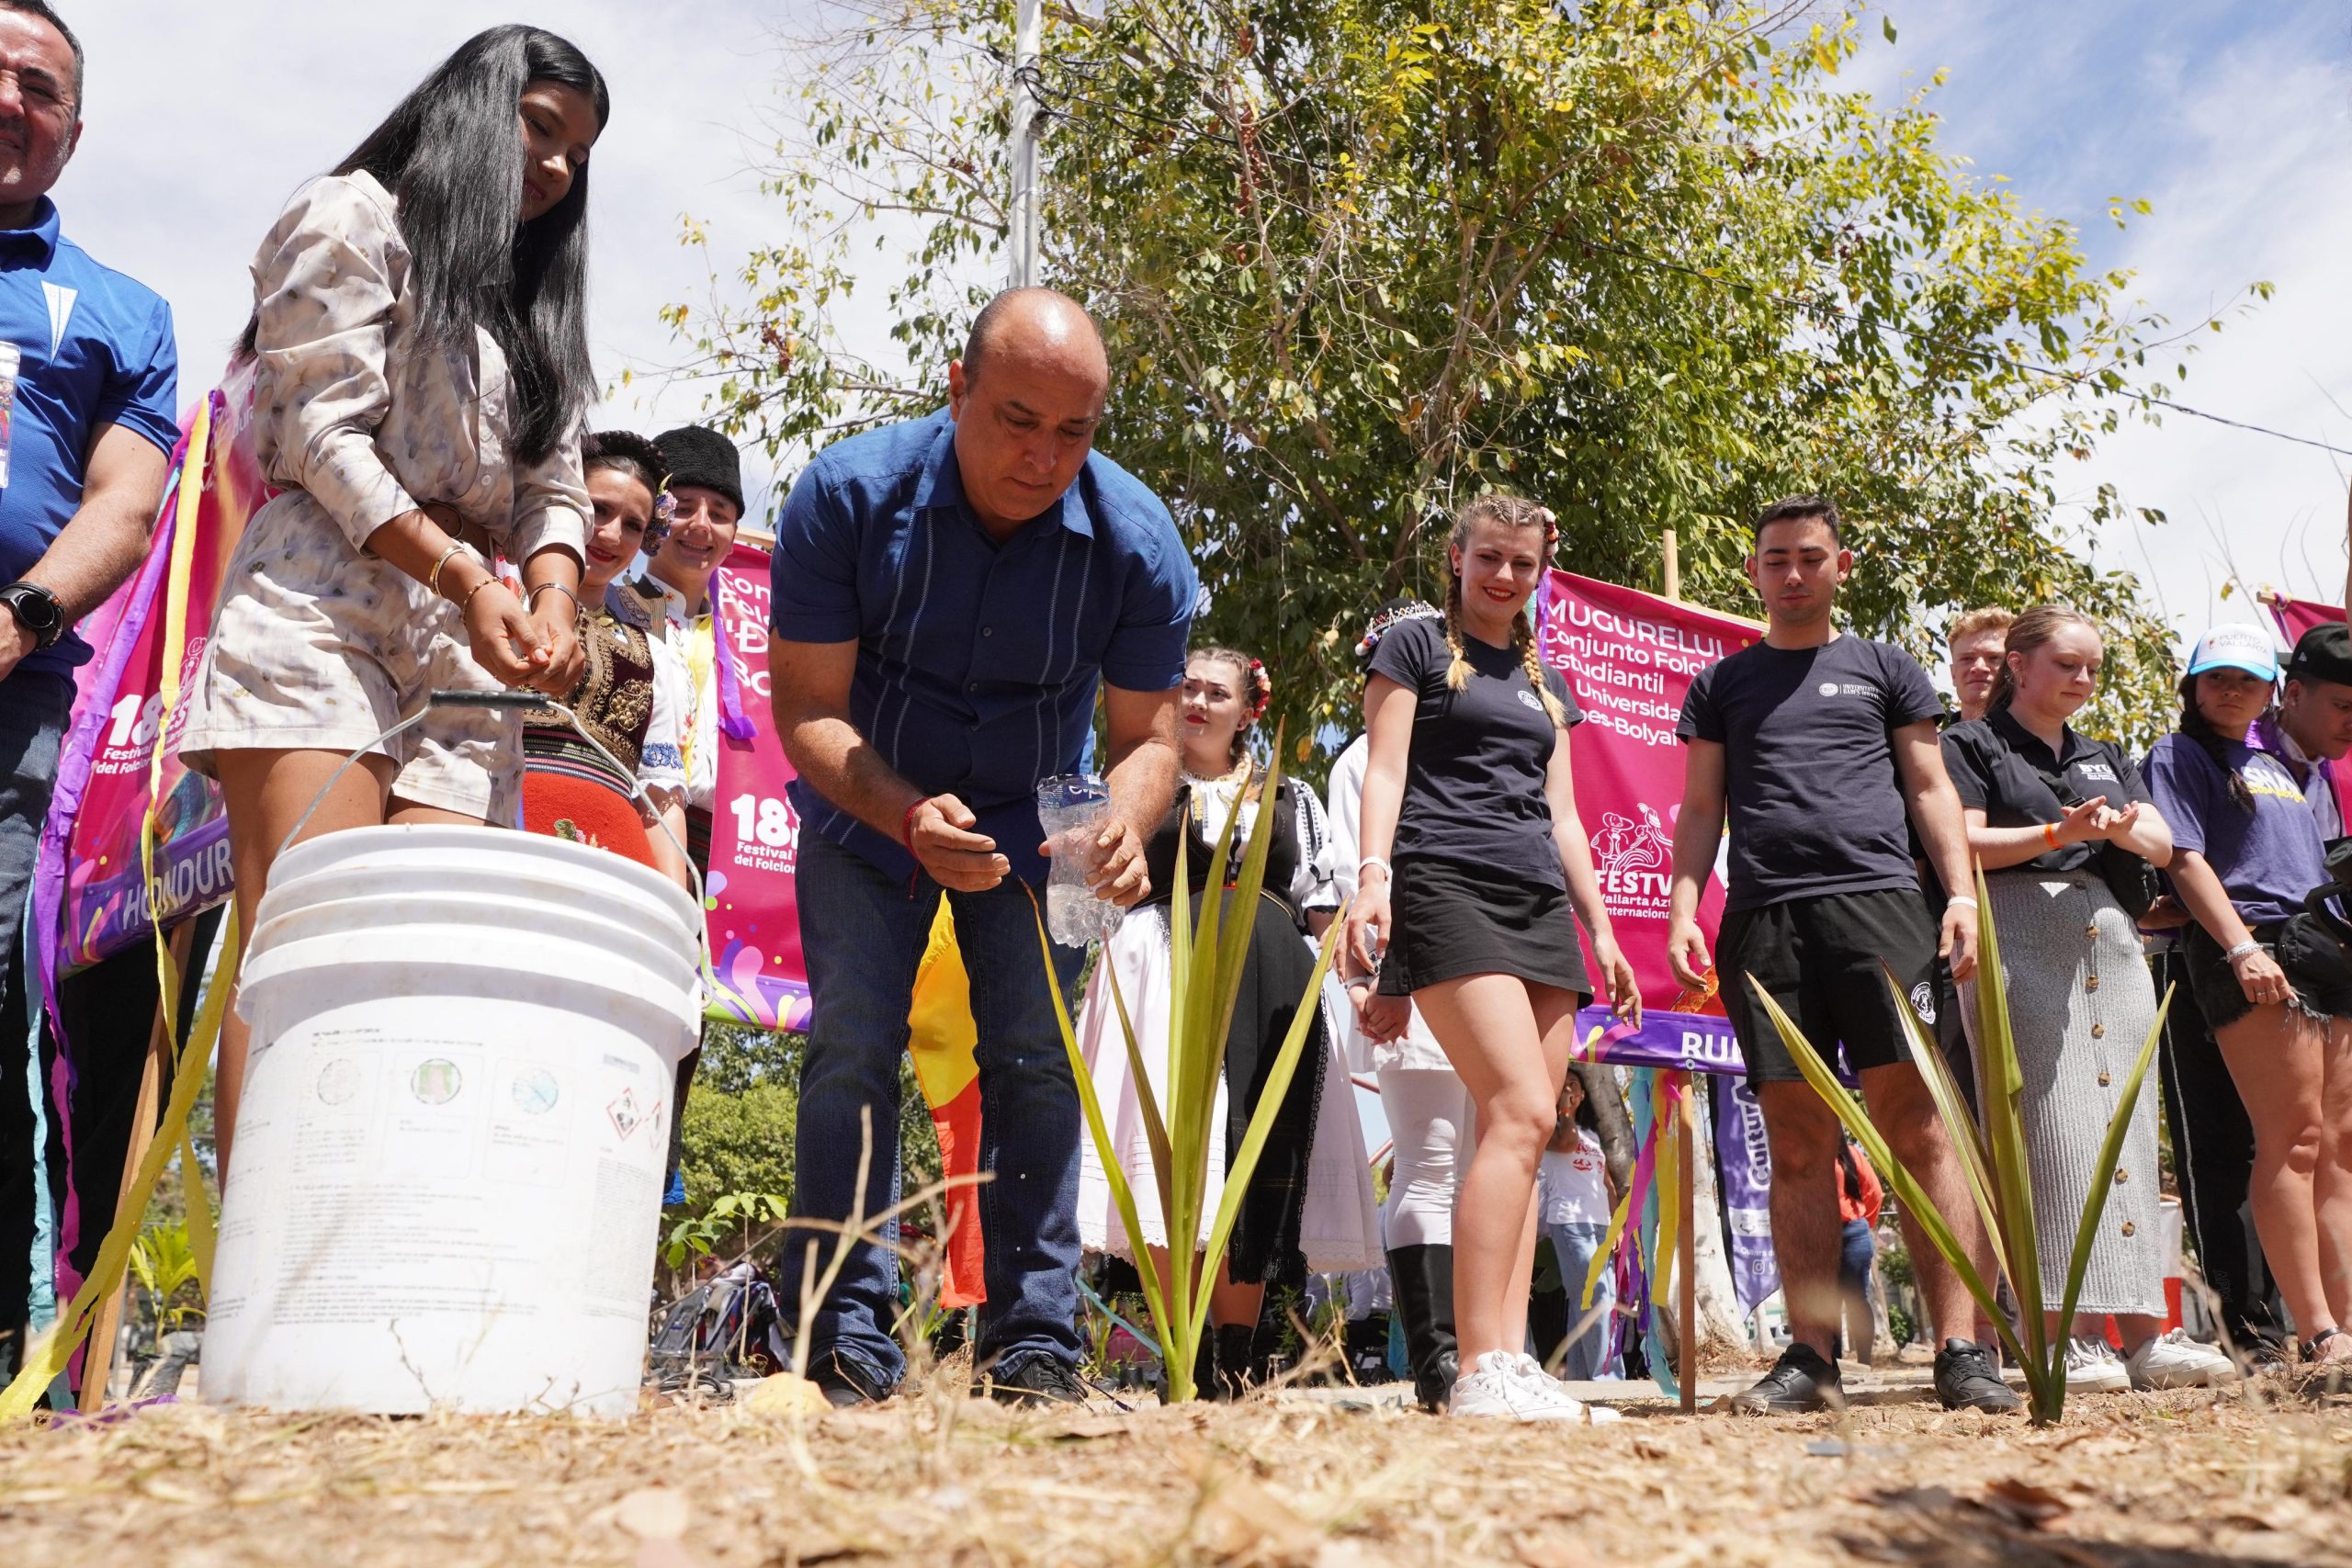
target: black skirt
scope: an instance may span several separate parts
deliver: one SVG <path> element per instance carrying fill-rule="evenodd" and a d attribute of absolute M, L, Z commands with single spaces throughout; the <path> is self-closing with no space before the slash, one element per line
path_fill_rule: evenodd
<path fill-rule="evenodd" d="M 1414 857 L 1395 867 L 1388 947 L 1380 970 L 1379 989 L 1383 995 L 1404 996 L 1437 983 L 1476 974 L 1507 973 L 1528 982 L 1589 995 L 1592 989 L 1583 963 L 1576 920 L 1565 890 L 1495 870 L 1471 867 L 1440 860 Z"/>

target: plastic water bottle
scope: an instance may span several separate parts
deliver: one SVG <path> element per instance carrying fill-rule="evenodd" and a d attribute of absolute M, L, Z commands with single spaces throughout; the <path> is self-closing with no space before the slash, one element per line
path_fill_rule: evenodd
<path fill-rule="evenodd" d="M 1041 825 L 1051 850 L 1046 903 L 1047 931 L 1055 942 L 1076 948 L 1110 936 L 1118 927 L 1124 911 L 1093 892 L 1087 880 L 1102 860 L 1095 843 L 1109 812 L 1110 795 L 1106 782 L 1096 774 L 1069 774 L 1052 777 L 1037 784 L 1036 796 Z"/>

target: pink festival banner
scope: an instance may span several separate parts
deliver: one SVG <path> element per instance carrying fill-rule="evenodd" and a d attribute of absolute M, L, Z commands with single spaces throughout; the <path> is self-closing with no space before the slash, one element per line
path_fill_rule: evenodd
<path fill-rule="evenodd" d="M 81 968 L 147 939 L 155 914 L 167 928 L 227 898 L 231 890 L 227 826 L 218 785 L 184 769 L 176 752 L 223 568 L 248 520 L 274 492 L 260 479 L 250 435 L 251 370 L 240 368 L 210 397 L 210 441 L 185 459 L 204 465 L 198 515 L 167 517 L 144 568 L 97 612 L 85 630 L 98 656 L 79 672 L 74 742 L 86 748 L 87 778 L 71 821 L 55 954 L 61 971 Z M 151 765 L 160 732 L 164 751 L 156 816 L 157 910 L 149 911 L 143 894 L 139 836 L 150 805 Z M 165 638 L 175 622 L 184 629 L 178 703 L 168 716 L 162 712 Z M 195 532 L 186 581 L 174 581 L 168 570 L 177 530 Z"/>
<path fill-rule="evenodd" d="M 1554 570 L 1540 591 L 1537 608 L 1541 652 L 1547 662 L 1566 674 L 1588 719 L 1575 729 L 1571 753 L 1578 807 L 1619 943 L 1634 968 L 1646 1009 L 1669 1010 L 1682 992 L 1666 960 L 1673 831 L 1682 793 L 1684 761 L 1674 730 L 1690 682 L 1699 671 L 1759 638 L 1760 625 L 1627 588 Z M 1712 942 L 1724 897 L 1721 853 L 1702 897 L 1701 921 Z"/>
<path fill-rule="evenodd" d="M 769 555 L 741 544 L 713 579 L 716 682 L 720 708 L 710 857 L 706 874 L 707 925 L 714 978 L 707 1016 L 771 1030 L 805 1031 L 810 1010 L 794 886 L 799 824 L 785 789 L 795 775 L 775 732 L 770 706 L 767 651 L 771 598 Z"/>
<path fill-rule="evenodd" d="M 2291 646 L 2315 626 L 2329 623 L 2342 623 L 2346 619 L 2344 608 L 2318 603 L 2272 596 L 2266 602 L 2285 640 Z M 2330 769 L 2343 819 L 2352 823 L 2352 767 L 2340 762 Z"/>

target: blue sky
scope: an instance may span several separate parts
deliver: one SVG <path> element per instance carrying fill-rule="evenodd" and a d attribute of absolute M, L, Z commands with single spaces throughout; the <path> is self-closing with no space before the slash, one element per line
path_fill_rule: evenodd
<path fill-rule="evenodd" d="M 1896 1 L 1894 46 L 1871 23 L 1850 79 L 1882 93 L 1907 93 L 1941 67 L 1951 78 L 1935 96 L 1947 149 L 2011 180 L 2029 206 L 2079 220 L 2094 262 L 2138 270 L 2132 292 L 2185 321 L 2260 277 L 2278 286 L 2276 299 L 2204 344 L 2179 395 L 2197 406 L 2352 447 L 2352 304 L 2345 287 L 2352 226 L 2352 13 L 2340 0 L 2075 0 L 2064 5 L 2009 0 Z M 419 0 L 396 9 L 254 0 L 205 7 L 141 0 L 74 7 L 91 56 L 89 131 L 58 193 L 69 231 L 97 256 L 153 284 L 175 302 L 187 389 L 210 378 L 245 315 L 251 248 L 294 186 L 344 152 L 447 48 L 494 15 L 477 4 Z M 771 234 L 774 215 L 750 171 L 791 69 L 771 29 L 797 8 L 740 0 L 699 0 L 690 13 L 620 0 L 575 0 L 536 7 L 535 18 L 574 38 L 609 75 L 616 109 L 594 164 L 594 341 L 602 372 L 657 370 L 678 354 L 655 310 L 707 292 L 699 257 L 675 243 L 682 213 L 707 224 L 720 267 Z M 2117 528 L 2097 545 L 2103 563 L 2141 572 L 2187 636 L 2215 616 L 2250 617 L 2245 599 L 2219 597 L 2229 574 L 2333 599 L 2343 581 L 2346 476 L 2340 458 L 2174 416 L 2161 429 L 2132 428 L 2064 477 L 2077 496 L 2106 480 L 2173 518 L 2165 529 Z M 614 396 L 608 417 L 657 429 L 695 412 L 696 389 L 639 382 Z M 844 323 L 868 351 L 884 355 L 877 299 L 886 273 Z M 2156 210 L 2119 234 L 2104 218 L 2108 197 L 2147 197 Z"/>
<path fill-rule="evenodd" d="M 2128 292 L 2183 323 L 2201 318 L 2256 278 L 2277 285 L 2276 298 L 2203 343 L 2176 396 L 2186 404 L 2352 448 L 2352 302 L 2346 294 L 2352 220 L 2352 10 L 2338 0 L 2266 0 L 2263 5 L 2090 0 L 2064 5 L 1973 0 L 1964 4 L 1892 4 L 1898 42 L 1868 49 L 1849 75 L 1882 95 L 1911 91 L 1941 67 L 1950 80 L 1933 95 L 1947 150 L 1969 155 L 1980 175 L 2007 175 L 2028 207 L 2078 220 L 2091 261 L 2137 272 Z M 2097 559 L 2141 574 L 2184 637 L 2213 619 L 2257 618 L 2244 594 L 2221 595 L 2231 577 L 2335 602 L 2342 595 L 2346 554 L 2346 459 L 2173 414 L 2158 428 L 2131 425 L 2065 478 L 2076 496 L 2111 481 L 2129 501 L 2165 511 L 2166 526 L 2116 528 L 2098 542 Z M 2147 197 L 2155 209 L 2120 233 L 2103 216 L 2111 197 Z"/>

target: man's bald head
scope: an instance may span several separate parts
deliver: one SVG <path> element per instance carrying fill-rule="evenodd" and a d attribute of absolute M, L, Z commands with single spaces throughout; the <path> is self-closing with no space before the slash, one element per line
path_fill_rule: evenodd
<path fill-rule="evenodd" d="M 1055 290 L 1031 287 L 1002 292 L 983 308 L 973 323 L 963 357 L 949 367 L 950 412 L 956 424 L 955 444 L 965 501 L 992 534 L 1004 537 L 1055 505 L 1084 467 L 1107 396 L 1110 371 L 1100 334 L 1079 304 Z"/>
<path fill-rule="evenodd" d="M 1099 332 L 1081 306 L 1065 295 L 1049 288 L 1031 287 L 1008 289 L 989 299 L 974 320 L 961 357 L 967 382 L 977 379 L 990 361 L 1030 361 L 1045 364 L 1067 373 L 1097 375 L 1107 389 L 1107 358 Z"/>

